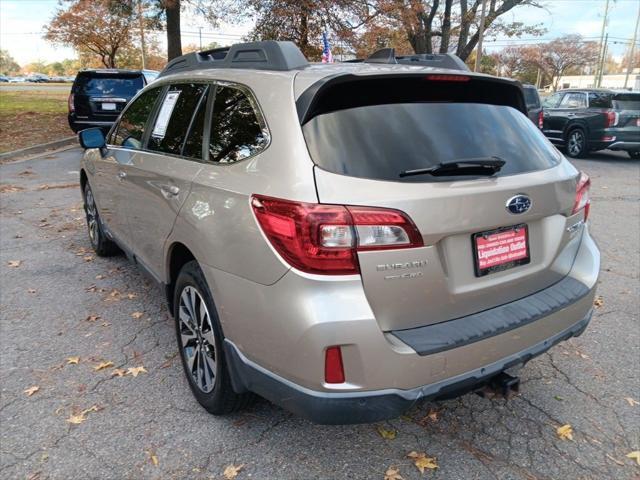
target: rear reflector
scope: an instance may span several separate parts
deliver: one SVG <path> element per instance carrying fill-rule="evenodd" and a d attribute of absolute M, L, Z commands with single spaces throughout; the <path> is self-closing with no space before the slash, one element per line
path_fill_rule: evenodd
<path fill-rule="evenodd" d="M 344 383 L 345 381 L 345 377 L 340 346 L 331 346 L 326 349 L 325 354 L 325 382 L 333 384 Z"/>
<path fill-rule="evenodd" d="M 72 92 L 68 97 L 68 110 L 70 113 L 74 112 L 75 108 L 74 103 L 74 95 Z"/>
<path fill-rule="evenodd" d="M 588 218 L 589 214 L 590 206 L 590 178 L 583 172 L 581 172 L 578 181 L 576 188 L 576 194 L 572 215 L 577 213 L 584 208 L 584 221 L 586 222 Z"/>
<path fill-rule="evenodd" d="M 471 78 L 467 76 L 458 75 L 436 74 L 430 74 L 432 75 L 427 75 L 426 79 L 433 81 L 458 82 L 468 82 Z"/>
<path fill-rule="evenodd" d="M 540 111 L 538 115 L 538 128 L 542 130 L 544 126 L 544 116 L 543 111 Z"/>
<path fill-rule="evenodd" d="M 288 264 L 304 272 L 329 275 L 358 274 L 359 270 L 357 259 L 357 251 L 385 250 L 420 247 L 424 245 L 420 234 L 416 227 L 406 214 L 397 210 L 371 207 L 315 204 L 289 201 L 253 194 L 251 201 L 252 207 L 257 220 L 269 242 Z"/>

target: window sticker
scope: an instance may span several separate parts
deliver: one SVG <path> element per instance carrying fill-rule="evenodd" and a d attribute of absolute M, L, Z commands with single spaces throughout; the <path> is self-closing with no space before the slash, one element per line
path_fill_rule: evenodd
<path fill-rule="evenodd" d="M 171 117 L 172 113 L 181 91 L 169 91 L 164 100 L 156 121 L 152 135 L 153 137 L 163 139 L 166 133 L 167 127 Z"/>

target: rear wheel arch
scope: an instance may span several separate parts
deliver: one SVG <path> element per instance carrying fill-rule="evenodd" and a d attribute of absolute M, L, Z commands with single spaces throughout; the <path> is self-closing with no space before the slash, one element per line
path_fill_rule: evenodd
<path fill-rule="evenodd" d="M 167 282 L 165 288 L 165 293 L 170 312 L 173 312 L 174 290 L 177 278 L 183 266 L 191 261 L 197 261 L 195 256 L 187 246 L 180 242 L 175 242 L 169 247 L 167 256 L 166 269 L 166 274 Z"/>

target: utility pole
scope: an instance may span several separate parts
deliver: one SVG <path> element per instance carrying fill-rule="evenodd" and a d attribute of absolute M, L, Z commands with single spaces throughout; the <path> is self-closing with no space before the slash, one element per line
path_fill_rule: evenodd
<path fill-rule="evenodd" d="M 540 88 L 541 76 L 541 70 L 539 67 L 537 70 L 536 84 L 535 82 L 536 89 L 538 89 Z"/>
<path fill-rule="evenodd" d="M 594 78 L 594 86 L 599 86 L 600 70 L 600 65 L 604 56 L 603 52 L 605 47 L 604 38 L 608 15 L 609 5 L 609 0 L 606 0 L 603 21 L 601 30 L 599 55 Z"/>
<path fill-rule="evenodd" d="M 142 69 L 146 69 L 146 58 L 144 30 L 144 26 L 143 7 L 143 0 L 138 0 L 138 10 L 139 24 L 141 47 Z"/>
<path fill-rule="evenodd" d="M 638 33 L 638 29 L 640 22 L 640 6 L 639 6 L 637 18 L 633 37 L 629 52 L 629 55 L 627 71 L 625 77 L 624 89 L 626 89 L 628 84 L 629 77 L 632 72 L 636 43 Z"/>
<path fill-rule="evenodd" d="M 476 53 L 476 58 L 475 62 L 474 71 L 478 71 L 480 67 L 480 63 L 482 55 L 482 50 L 485 22 L 486 0 L 482 0 L 481 16 L 480 20 L 479 31 L 479 36 Z"/>
<path fill-rule="evenodd" d="M 601 87 L 604 68 L 607 53 L 608 47 L 608 32 L 605 36 L 602 54 L 602 57 L 600 61 L 599 69 L 599 73 L 597 81 L 596 87 Z"/>
<path fill-rule="evenodd" d="M 199 31 L 199 47 L 202 52 L 202 27 L 198 27 Z"/>

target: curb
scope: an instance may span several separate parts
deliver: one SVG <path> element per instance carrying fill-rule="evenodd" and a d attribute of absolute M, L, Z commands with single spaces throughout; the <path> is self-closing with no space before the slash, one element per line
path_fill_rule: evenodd
<path fill-rule="evenodd" d="M 67 137 L 63 139 L 34 146 L 0 154 L 0 161 L 13 157 L 17 158 L 29 155 L 32 155 L 67 146 L 71 146 L 78 143 L 76 135 L 71 137 Z"/>

